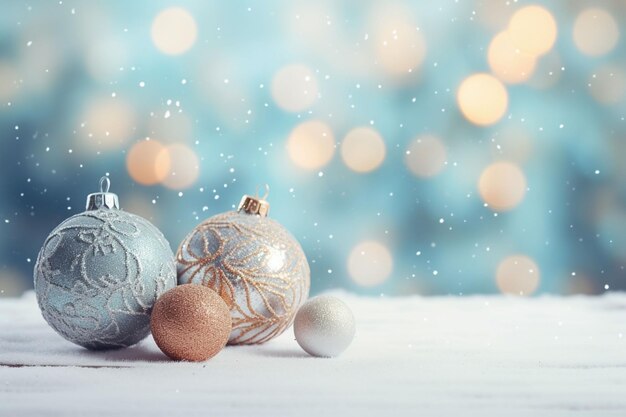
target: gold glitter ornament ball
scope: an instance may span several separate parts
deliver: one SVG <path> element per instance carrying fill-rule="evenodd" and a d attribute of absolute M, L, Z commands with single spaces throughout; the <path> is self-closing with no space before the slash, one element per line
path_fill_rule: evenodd
<path fill-rule="evenodd" d="M 151 318 L 151 328 L 154 340 L 162 351 L 172 359 L 190 361 L 204 361 L 211 358 L 221 351 L 226 344 L 232 327 L 229 309 L 221 298 L 213 291 L 205 287 L 197 285 L 182 285 L 169 290 L 156 301 Z"/>
<path fill-rule="evenodd" d="M 184 239 L 177 253 L 178 284 L 192 283 L 205 285 L 217 292 L 230 308 L 233 327 L 228 344 L 246 344 L 263 343 L 277 336 L 290 326 L 298 309 L 308 297 L 310 282 L 310 270 L 305 254 L 296 239 L 279 223 L 267 217 L 270 205 L 263 198 L 244 196 L 238 210 L 219 214 L 206 220 L 198 226 Z"/>

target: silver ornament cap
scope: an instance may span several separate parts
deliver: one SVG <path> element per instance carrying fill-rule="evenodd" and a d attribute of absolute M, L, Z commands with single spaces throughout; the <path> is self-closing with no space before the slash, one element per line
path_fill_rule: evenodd
<path fill-rule="evenodd" d="M 241 200 L 237 211 L 253 215 L 257 215 L 261 217 L 265 217 L 269 214 L 270 204 L 266 199 L 269 194 L 269 185 L 265 184 L 265 195 L 259 198 L 258 192 L 258 188 L 255 197 L 248 195 L 244 195 Z"/>
<path fill-rule="evenodd" d="M 119 200 L 117 194 L 109 192 L 110 185 L 110 181 L 108 177 L 104 176 L 100 180 L 100 192 L 92 193 L 87 196 L 86 210 L 111 209 L 119 209 Z"/>

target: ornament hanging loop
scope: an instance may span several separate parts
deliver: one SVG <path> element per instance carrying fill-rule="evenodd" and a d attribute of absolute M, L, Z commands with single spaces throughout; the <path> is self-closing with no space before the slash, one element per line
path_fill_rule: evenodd
<path fill-rule="evenodd" d="M 118 197 L 116 194 L 109 192 L 110 186 L 110 179 L 106 176 L 101 177 L 99 184 L 100 186 L 100 192 L 89 194 L 87 198 L 86 210 L 111 209 L 119 209 L 119 204 Z"/>
<path fill-rule="evenodd" d="M 270 187 L 269 184 L 265 183 L 262 187 L 264 188 L 265 192 L 265 194 L 261 197 L 259 197 L 259 191 L 261 188 L 261 186 L 257 186 L 257 188 L 255 194 L 255 198 L 262 200 L 266 200 L 269 195 L 270 191 Z"/>
<path fill-rule="evenodd" d="M 100 180 L 100 192 L 103 193 L 108 193 L 110 188 L 110 180 L 107 176 L 103 176 Z"/>

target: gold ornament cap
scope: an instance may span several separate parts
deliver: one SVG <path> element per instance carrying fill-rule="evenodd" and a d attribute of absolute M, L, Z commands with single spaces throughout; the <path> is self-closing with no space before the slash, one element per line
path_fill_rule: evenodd
<path fill-rule="evenodd" d="M 265 188 L 266 191 L 263 197 L 258 197 L 258 189 L 255 196 L 245 195 L 243 196 L 239 205 L 238 210 L 240 212 L 242 211 L 248 214 L 262 216 L 260 217 L 265 217 L 269 214 L 270 204 L 265 200 L 269 194 L 269 187 L 266 183 Z"/>
<path fill-rule="evenodd" d="M 109 192 L 110 185 L 110 181 L 108 177 L 104 176 L 100 178 L 100 192 L 96 193 L 88 194 L 87 199 L 86 210 L 111 209 L 119 209 L 119 203 L 118 196 L 114 193 Z"/>

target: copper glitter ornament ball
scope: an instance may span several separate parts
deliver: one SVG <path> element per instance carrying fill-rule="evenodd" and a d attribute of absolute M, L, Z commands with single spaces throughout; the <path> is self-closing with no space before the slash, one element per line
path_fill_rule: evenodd
<path fill-rule="evenodd" d="M 298 309 L 308 297 L 310 281 L 310 270 L 305 254 L 296 239 L 279 223 L 267 217 L 270 205 L 263 198 L 244 196 L 238 210 L 220 214 L 206 220 L 194 229 L 183 241 L 177 253 L 178 284 L 192 283 L 205 285 L 217 292 L 230 308 L 233 328 L 228 344 L 246 344 L 263 343 L 277 336 L 290 326 Z"/>
<path fill-rule="evenodd" d="M 151 321 L 152 336 L 159 347 L 168 357 L 176 360 L 195 361 L 204 361 L 211 358 L 221 351 L 226 344 L 232 327 L 229 309 L 221 298 L 213 291 L 203 286 L 190 284 L 176 287 L 168 291 L 156 301 L 152 314 Z"/>

